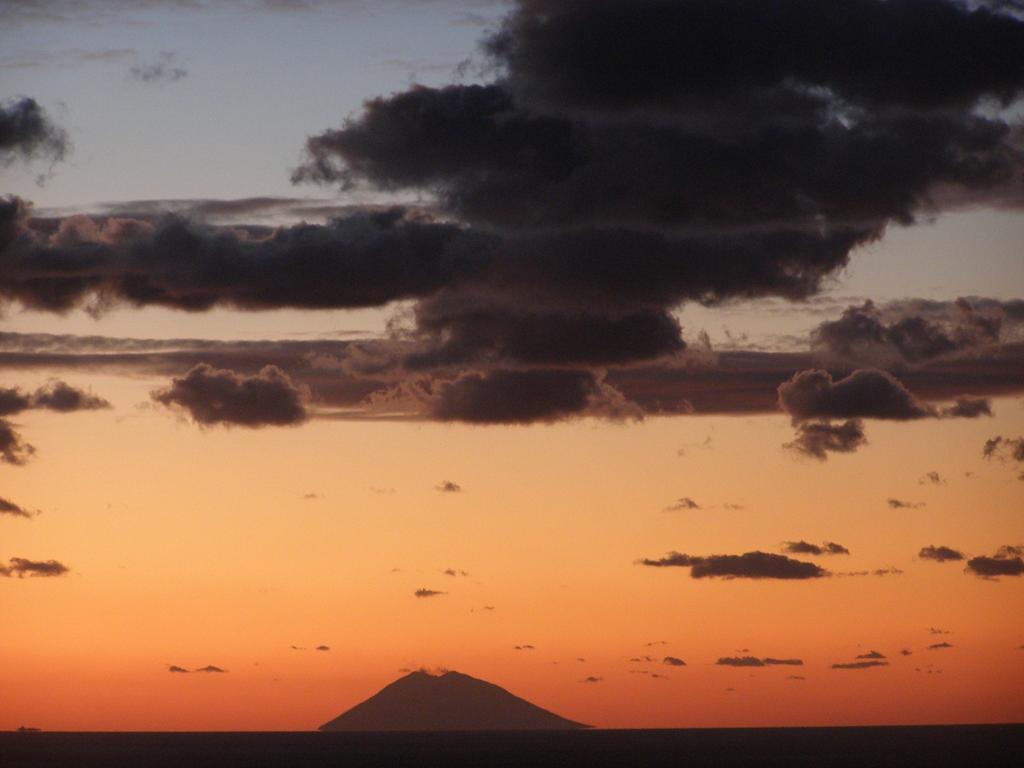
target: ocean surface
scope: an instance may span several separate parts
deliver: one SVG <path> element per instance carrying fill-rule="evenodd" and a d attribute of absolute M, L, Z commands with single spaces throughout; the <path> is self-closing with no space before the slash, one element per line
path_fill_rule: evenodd
<path fill-rule="evenodd" d="M 132 767 L 279 766 L 442 766 L 484 768 L 491 766 L 586 768 L 590 766 L 661 766 L 730 768 L 734 766 L 780 766 L 935 767 L 1024 766 L 1024 725 L 983 726 L 668 730 L 601 730 L 568 732 L 432 733 L 0 733 L 0 767 L 7 768 L 46 766 Z"/>

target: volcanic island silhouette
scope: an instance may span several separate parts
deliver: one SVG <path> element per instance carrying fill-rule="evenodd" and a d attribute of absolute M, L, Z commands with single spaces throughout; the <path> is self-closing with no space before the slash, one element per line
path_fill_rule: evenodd
<path fill-rule="evenodd" d="M 386 686 L 374 695 L 321 726 L 319 730 L 325 732 L 350 731 L 498 731 L 521 730 L 578 730 L 592 727 L 562 717 L 529 702 L 494 684 L 454 671 L 435 675 L 425 671 L 415 671 Z"/>

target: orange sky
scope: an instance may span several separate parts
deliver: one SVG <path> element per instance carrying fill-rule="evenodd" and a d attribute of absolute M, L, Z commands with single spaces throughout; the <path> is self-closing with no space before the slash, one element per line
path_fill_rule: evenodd
<path fill-rule="evenodd" d="M 964 574 L 962 564 L 922 562 L 915 555 L 924 544 L 952 545 L 974 556 L 1023 539 L 1022 486 L 1008 466 L 981 460 L 980 445 L 992 434 L 1024 431 L 1020 399 L 997 399 L 994 420 L 870 425 L 868 447 L 823 463 L 797 459 L 778 447 L 792 435 L 785 416 L 650 418 L 641 423 L 611 424 L 588 420 L 557 426 L 475 427 L 412 423 L 314 421 L 298 429 L 201 429 L 142 404 L 153 380 L 78 375 L 67 380 L 108 396 L 115 410 L 61 416 L 29 411 L 16 421 L 41 455 L 25 468 L 2 467 L 5 497 L 30 500 L 44 513 L 32 520 L 3 519 L 3 555 L 59 559 L 73 569 L 64 579 L 0 579 L 6 633 L 0 649 L 0 728 L 245 730 L 312 728 L 376 691 L 406 668 L 447 667 L 486 679 L 568 717 L 604 727 L 711 726 L 1020 721 L 1024 661 L 1020 579 L 985 580 Z M 779 550 L 783 540 L 840 541 L 852 555 L 811 559 L 836 572 L 898 567 L 904 574 L 783 581 L 691 579 L 685 569 L 646 569 L 633 561 L 675 550 L 696 554 Z M 714 665 L 716 658 L 736 655 L 803 659 L 803 667 L 729 668 Z M 888 655 L 891 666 L 864 670 L 830 669 L 872 649 Z M 168 664 L 190 668 L 216 664 L 227 674 L 171 674 Z M 681 495 L 695 499 L 704 509 L 665 512 Z M 918 509 L 891 510 L 887 497 L 927 503 Z M 942 487 L 917 483 L 932 469 L 947 479 Z M 444 479 L 459 483 L 459 494 L 434 490 Z M 424 600 L 412 596 L 421 587 L 448 593 Z M 659 663 L 666 654 L 686 660 L 685 669 Z M 943 640 L 956 647 L 929 651 L 926 646 Z"/>

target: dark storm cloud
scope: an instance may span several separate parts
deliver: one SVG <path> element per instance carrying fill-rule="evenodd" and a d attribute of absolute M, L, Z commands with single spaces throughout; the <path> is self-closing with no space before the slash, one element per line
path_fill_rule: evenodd
<path fill-rule="evenodd" d="M 524 307 L 499 308 L 490 303 L 484 306 L 448 295 L 420 302 L 416 308 L 416 326 L 427 349 L 408 356 L 403 364 L 413 371 L 489 360 L 510 361 L 526 364 L 566 364 L 587 365 L 622 364 L 681 352 L 685 347 L 678 322 L 668 312 L 636 311 L 619 314 L 607 314 L 583 309 L 573 312 L 536 312 Z"/>
<path fill-rule="evenodd" d="M 825 542 L 820 546 L 803 540 L 786 542 L 783 551 L 792 554 L 807 554 L 816 556 L 827 555 L 849 555 L 850 553 L 846 547 L 834 542 Z"/>
<path fill-rule="evenodd" d="M 602 382 L 595 373 L 588 370 L 558 369 L 535 369 L 531 370 L 499 370 L 482 373 L 470 372 L 441 385 L 437 397 L 430 402 L 430 414 L 440 421 L 458 421 L 482 424 L 508 424 L 558 420 L 575 416 L 594 414 L 616 417 L 618 408 L 623 408 L 622 415 L 629 415 L 619 393 Z"/>
<path fill-rule="evenodd" d="M 445 595 L 448 592 L 425 588 L 421 588 L 414 591 L 414 596 L 418 598 L 428 598 Z"/>
<path fill-rule="evenodd" d="M 866 660 L 864 661 L 860 661 L 845 663 L 836 663 L 832 665 L 831 669 L 856 670 L 877 667 L 889 666 L 889 662 L 876 660 Z"/>
<path fill-rule="evenodd" d="M 939 562 L 956 561 L 961 561 L 965 559 L 965 555 L 961 552 L 950 547 L 929 545 L 924 547 L 918 552 L 918 558 L 932 560 Z"/>
<path fill-rule="evenodd" d="M 55 560 L 35 561 L 19 557 L 11 557 L 7 566 L 0 564 L 0 576 L 7 577 L 55 577 L 62 576 L 68 573 L 70 569 L 65 565 Z"/>
<path fill-rule="evenodd" d="M 669 666 L 679 667 L 686 666 L 685 661 L 677 657 L 671 656 L 667 656 L 663 658 L 662 663 Z"/>
<path fill-rule="evenodd" d="M 17 504 L 4 498 L 0 497 L 0 516 L 6 515 L 14 517 L 30 518 L 33 517 L 33 513 Z"/>
<path fill-rule="evenodd" d="M 818 422 L 803 422 L 796 425 L 796 438 L 783 446 L 788 449 L 812 458 L 825 461 L 829 452 L 844 453 L 851 453 L 867 443 L 862 422 L 858 419 L 851 419 L 839 424 L 832 424 L 826 421 Z"/>
<path fill-rule="evenodd" d="M 0 463 L 4 462 L 18 466 L 24 465 L 35 455 L 35 447 L 25 442 L 10 422 L 0 418 Z"/>
<path fill-rule="evenodd" d="M 936 416 L 935 410 L 923 404 L 893 376 L 887 372 L 876 369 L 859 369 L 837 382 L 827 370 L 810 370 L 801 372 L 778 387 L 779 405 L 797 422 L 810 419 L 851 418 L 871 418 L 897 420 L 910 420 Z"/>
<path fill-rule="evenodd" d="M 378 411 L 368 406 L 374 393 L 385 393 L 400 384 L 417 395 L 402 402 L 410 419 L 429 416 L 443 387 L 454 380 L 449 372 L 434 380 L 425 372 L 403 372 L 402 360 L 423 349 L 419 342 L 403 338 L 349 340 L 336 338 L 251 341 L 217 341 L 202 339 L 148 339 L 0 332 L 0 368 L 34 369 L 54 373 L 62 370 L 176 376 L 201 363 L 254 376 L 268 363 L 284 370 L 296 385 L 310 390 L 307 408 L 315 408 L 313 415 L 327 415 L 336 407 L 349 416 L 377 417 Z M 777 409 L 777 386 L 814 363 L 809 354 L 730 351 L 716 352 L 714 362 L 692 360 L 608 369 L 596 397 L 580 415 L 626 416 L 689 413 L 726 414 L 771 413 Z M 900 374 L 923 401 L 947 401 L 965 390 L 1003 395 L 1024 390 L 1024 347 L 1005 345 L 998 354 L 931 364 Z M 19 409 L 30 393 L 12 389 L 15 403 Z M 409 388 L 409 384 L 425 377 L 429 385 Z M 486 365 L 476 375 L 485 376 Z M 0 409 L 6 400 L 0 393 Z"/>
<path fill-rule="evenodd" d="M 661 559 L 644 559 L 637 562 L 642 565 L 654 567 L 690 567 L 692 578 L 763 579 L 802 580 L 827 576 L 828 572 L 816 564 L 792 559 L 782 555 L 755 551 L 737 555 L 714 555 L 703 557 L 695 557 L 676 552 L 671 552 Z"/>
<path fill-rule="evenodd" d="M 239 425 L 249 427 L 292 425 L 305 421 L 307 414 L 300 391 L 286 374 L 275 366 L 266 366 L 256 375 L 241 375 L 229 370 L 216 369 L 206 364 L 199 364 L 181 377 L 173 379 L 170 387 L 152 392 L 152 398 L 163 405 L 179 407 L 187 411 L 193 420 L 200 425 Z"/>
<path fill-rule="evenodd" d="M 465 232 L 452 224 L 407 220 L 402 209 L 363 211 L 325 226 L 297 225 L 250 235 L 243 229 L 219 229 L 171 216 L 154 223 L 133 219 L 92 219 L 81 215 L 62 220 L 51 233 L 28 229 L 26 204 L 14 198 L 0 204 L 0 298 L 40 310 L 60 312 L 89 304 L 95 311 L 119 303 L 140 306 L 155 305 L 194 311 L 221 305 L 251 310 L 289 307 L 311 309 L 377 306 L 397 299 L 423 296 L 460 281 L 480 268 L 489 255 L 493 237 Z"/>
<path fill-rule="evenodd" d="M 367 307 L 411 299 L 413 326 L 400 346 L 361 359 L 391 380 L 367 384 L 365 369 L 338 384 L 335 403 L 349 405 L 379 390 L 395 389 L 398 372 L 416 370 L 427 383 L 401 382 L 407 392 L 421 388 L 409 415 L 481 423 L 523 423 L 595 415 L 770 410 L 774 385 L 815 362 L 774 371 L 694 372 L 664 363 L 686 353 L 672 310 L 685 301 L 711 302 L 765 296 L 808 298 L 849 262 L 851 250 L 882 237 L 887 225 L 962 204 L 1020 204 L 1021 131 L 978 103 L 1008 103 L 1024 82 L 1021 47 L 1024 25 L 1007 15 L 936 0 L 837 0 L 826 5 L 809 0 L 600 2 L 523 0 L 483 43 L 494 77 L 490 83 L 407 90 L 371 100 L 341 127 L 310 138 L 296 179 L 428 194 L 436 211 L 359 209 L 324 226 L 218 228 L 170 216 L 83 218 L 29 223 L 17 200 L 0 207 L 0 301 L 48 311 L 155 305 L 187 310 Z M 984 364 L 929 355 L 931 335 L 902 327 L 892 338 L 929 361 L 962 366 L 945 375 L 920 377 L 949 397 L 1020 388 L 1004 361 L 987 361 L 987 386 L 952 388 L 954 374 L 974 382 Z M 794 445 L 817 457 L 860 444 L 847 433 L 802 435 Z M 924 410 L 940 397 L 908 380 Z M 507 397 L 517 375 L 529 397 L 521 404 Z"/>
<path fill-rule="evenodd" d="M 826 89 L 857 105 L 949 108 L 970 105 L 983 95 L 1006 100 L 1019 93 L 1024 75 L 1024 27 L 1013 18 L 982 9 L 972 12 L 966 4 L 920 0 L 839 0 L 825 5 L 809 0 L 735 0 L 731 2 L 654 0 L 591 3 L 586 0 L 525 0 L 488 41 L 492 55 L 507 68 L 509 83 L 519 98 L 540 109 L 570 108 L 600 112 L 639 109 L 688 112 L 707 103 L 731 103 L 749 94 L 805 86 Z M 989 6 L 1019 8 L 1019 3 L 997 1 Z"/>
<path fill-rule="evenodd" d="M 39 159 L 55 162 L 63 160 L 70 150 L 70 141 L 65 131 L 53 123 L 43 108 L 33 98 L 22 97 L 0 103 L 0 166 L 8 165 L 17 159 L 27 161 Z M 2 220 L 0 220 L 0 236 L 4 227 Z M 5 244 L 1 235 L 0 248 Z"/>
<path fill-rule="evenodd" d="M 901 367 L 978 351 L 999 343 L 1004 320 L 1014 309 L 1013 304 L 989 300 L 960 298 L 953 302 L 917 301 L 893 302 L 880 306 L 869 300 L 862 305 L 848 307 L 839 319 L 822 323 L 811 333 L 812 350 L 824 359 L 889 367 Z M 1016 330 L 1020 321 L 1011 313 L 1012 327 Z"/>

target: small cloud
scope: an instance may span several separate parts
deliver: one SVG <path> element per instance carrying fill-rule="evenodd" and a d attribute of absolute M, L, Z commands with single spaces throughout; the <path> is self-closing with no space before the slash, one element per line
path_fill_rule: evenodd
<path fill-rule="evenodd" d="M 968 560 L 966 570 L 980 577 L 988 579 L 995 579 L 1001 576 L 1016 577 L 1024 575 L 1024 559 L 1021 555 L 1024 551 L 1022 547 L 1006 545 L 1000 548 L 994 556 L 978 556 Z"/>
<path fill-rule="evenodd" d="M 677 657 L 669 656 L 665 656 L 663 660 L 663 664 L 670 666 L 680 667 L 686 665 L 685 661 Z"/>
<path fill-rule="evenodd" d="M 41 577 L 45 578 L 62 576 L 68 573 L 70 569 L 63 564 L 55 560 L 35 561 L 19 557 L 11 557 L 7 566 L 0 565 L 0 576 L 7 577 Z"/>
<path fill-rule="evenodd" d="M 151 63 L 140 63 L 130 68 L 129 73 L 133 79 L 146 84 L 172 83 L 185 78 L 188 74 L 188 70 L 175 64 L 176 56 L 173 52 L 161 52 L 158 60 Z"/>
<path fill-rule="evenodd" d="M 442 571 L 441 573 L 448 576 L 455 577 L 461 576 L 463 577 L 467 577 L 470 575 L 467 571 L 448 568 Z"/>
<path fill-rule="evenodd" d="M 926 506 L 926 502 L 915 502 L 905 501 L 894 498 L 889 498 L 887 502 L 890 508 L 897 509 L 916 509 Z"/>
<path fill-rule="evenodd" d="M 106 400 L 91 393 L 75 388 L 62 381 L 54 381 L 38 389 L 32 396 L 32 407 L 66 413 L 85 410 L 98 410 L 111 408 L 111 404 Z"/>
<path fill-rule="evenodd" d="M 447 592 L 425 588 L 419 588 L 414 593 L 415 598 L 430 598 L 447 594 Z"/>
<path fill-rule="evenodd" d="M 785 679 L 800 681 L 802 681 L 806 679 L 804 676 L 798 675 L 790 675 Z"/>
<path fill-rule="evenodd" d="M 876 667 L 888 666 L 888 661 L 872 660 L 866 660 L 847 663 L 837 663 L 832 665 L 831 669 L 840 669 L 849 670 L 866 669 Z"/>
<path fill-rule="evenodd" d="M 457 493 L 462 491 L 461 486 L 457 483 L 447 480 L 446 480 L 434 487 L 438 492 L 447 493 Z"/>
<path fill-rule="evenodd" d="M 4 498 L 0 497 L 0 515 L 6 515 L 14 517 L 20 517 L 29 519 L 34 515 L 30 511 L 25 509 L 19 505 Z"/>
<path fill-rule="evenodd" d="M 223 425 L 237 425 L 251 428 L 295 425 L 305 422 L 308 416 L 300 389 L 283 370 L 273 365 L 264 366 L 258 374 L 252 375 L 216 368 L 206 363 L 199 363 L 182 376 L 173 378 L 170 387 L 151 392 L 151 398 L 162 405 L 179 409 L 188 413 L 194 422 L 202 426 Z"/>
<path fill-rule="evenodd" d="M 918 554 L 919 559 L 932 560 L 937 562 L 960 561 L 965 559 L 964 554 L 959 551 L 946 546 L 939 546 L 929 545 L 921 549 Z"/>
<path fill-rule="evenodd" d="M 828 575 L 828 571 L 813 563 L 796 560 L 782 555 L 755 551 L 737 555 L 692 556 L 677 552 L 669 552 L 663 558 L 638 560 L 638 564 L 650 567 L 691 567 L 691 578 L 760 579 L 786 579 L 799 580 L 824 577 Z"/>
<path fill-rule="evenodd" d="M 792 442 L 784 444 L 784 448 L 820 461 L 825 461 L 830 453 L 853 453 L 867 443 L 862 421 L 858 419 L 849 419 L 840 424 L 833 424 L 829 421 L 807 422 L 796 425 L 797 435 Z"/>
<path fill-rule="evenodd" d="M 318 500 L 322 498 L 320 494 L 314 493 L 307 493 L 300 497 L 304 500 L 308 500 L 310 501 L 314 500 Z"/>
<path fill-rule="evenodd" d="M 765 662 L 758 658 L 751 656 L 746 656 L 742 657 L 721 657 L 716 661 L 716 665 L 738 667 L 761 667 L 765 666 Z"/>
<path fill-rule="evenodd" d="M 681 497 L 675 502 L 665 508 L 665 511 L 697 510 L 702 509 L 701 505 L 696 502 L 690 497 Z"/>
<path fill-rule="evenodd" d="M 222 668 L 213 665 L 207 665 L 207 666 L 193 670 L 193 672 L 200 673 L 225 673 L 228 671 Z"/>
<path fill-rule="evenodd" d="M 528 644 L 521 645 L 517 645 L 513 648 L 518 651 L 526 651 L 535 650 L 535 646 Z"/>
<path fill-rule="evenodd" d="M 655 661 L 655 659 L 647 654 L 643 656 L 633 657 L 629 658 L 629 663 L 651 663 Z"/>
<path fill-rule="evenodd" d="M 331 650 L 329 646 L 325 645 L 320 645 L 316 646 L 315 650 L 321 652 L 327 652 Z"/>
<path fill-rule="evenodd" d="M 857 654 L 856 659 L 886 659 L 887 657 L 883 654 L 875 650 L 872 650 L 867 653 L 858 655 Z"/>
<path fill-rule="evenodd" d="M 802 540 L 785 542 L 783 551 L 792 554 L 807 554 L 816 556 L 829 555 L 850 555 L 849 550 L 844 546 L 834 542 L 824 542 L 821 546 Z"/>
<path fill-rule="evenodd" d="M 904 571 L 898 568 L 889 566 L 891 567 L 874 569 L 871 573 L 872 575 L 881 577 L 888 576 L 894 576 L 903 575 Z"/>
<path fill-rule="evenodd" d="M 585 678 L 580 682 L 590 684 L 599 683 L 603 681 L 603 677 L 593 676 L 589 676 Z"/>
<path fill-rule="evenodd" d="M 665 646 L 669 645 L 668 641 L 661 640 L 655 640 L 657 641 L 652 641 L 644 643 L 644 647 Z"/>
<path fill-rule="evenodd" d="M 952 633 L 947 630 L 940 628 L 932 627 L 928 627 L 928 633 L 932 635 L 948 635 Z"/>
<path fill-rule="evenodd" d="M 912 654 L 913 652 L 909 649 L 901 649 L 900 651 L 900 655 L 905 656 L 913 655 Z"/>
<path fill-rule="evenodd" d="M 185 668 L 181 667 L 177 665 L 168 665 L 168 672 L 175 673 L 187 673 L 190 671 Z"/>
<path fill-rule="evenodd" d="M 986 398 L 977 398 L 962 396 L 956 399 L 954 405 L 945 408 L 940 411 L 940 415 L 947 418 L 977 418 L 983 416 L 993 416 L 991 404 L 990 400 Z"/>
<path fill-rule="evenodd" d="M 952 648 L 954 647 L 953 644 L 946 642 L 939 642 L 941 643 L 932 644 L 928 646 L 928 650 L 936 650 Z"/>
<path fill-rule="evenodd" d="M 923 485 L 927 484 L 938 485 L 945 485 L 946 483 L 945 479 L 936 471 L 929 471 L 918 480 L 918 484 Z"/>

